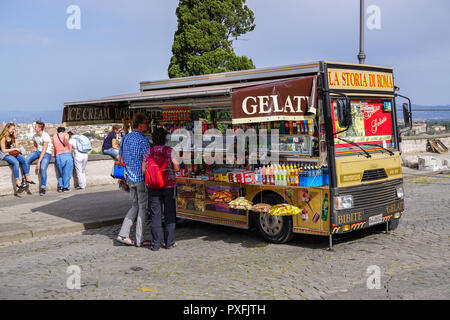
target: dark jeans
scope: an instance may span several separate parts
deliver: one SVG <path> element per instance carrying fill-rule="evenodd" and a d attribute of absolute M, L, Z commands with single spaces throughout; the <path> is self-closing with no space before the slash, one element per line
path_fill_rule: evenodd
<path fill-rule="evenodd" d="M 160 248 L 163 238 L 167 248 L 168 247 L 174 244 L 175 240 L 176 210 L 175 188 L 167 188 L 165 189 L 148 189 L 148 195 L 149 207 L 151 214 L 151 229 L 153 240 L 152 245 L 156 248 Z M 164 231 L 162 224 L 162 214 L 164 214 Z"/>

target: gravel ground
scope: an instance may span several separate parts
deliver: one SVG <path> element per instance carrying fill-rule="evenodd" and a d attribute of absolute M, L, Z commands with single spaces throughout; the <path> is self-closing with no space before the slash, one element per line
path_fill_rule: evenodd
<path fill-rule="evenodd" d="M 296 235 L 290 243 L 279 245 L 263 242 L 256 232 L 206 224 L 198 222 L 186 222 L 179 225 L 176 232 L 178 246 L 170 250 L 162 249 L 154 253 L 148 249 L 124 246 L 114 242 L 120 226 L 112 226 L 69 235 L 38 240 L 0 248 L 0 299 L 246 299 L 450 299 L 449 252 L 450 175 L 437 177 L 417 176 L 405 178 L 406 211 L 397 230 L 385 234 L 382 228 L 359 231 L 335 238 L 333 251 L 328 250 L 328 237 Z M 69 265 L 78 265 L 81 270 L 81 289 L 67 289 L 67 281 L 70 276 L 66 271 Z M 380 288 L 371 290 L 367 288 L 368 266 L 378 266 L 380 271 Z"/>

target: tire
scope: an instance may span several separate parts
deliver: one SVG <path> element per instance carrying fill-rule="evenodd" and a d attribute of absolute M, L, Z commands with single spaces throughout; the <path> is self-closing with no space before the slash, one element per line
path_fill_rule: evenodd
<path fill-rule="evenodd" d="M 266 213 L 256 213 L 256 211 L 253 215 L 253 224 L 256 228 L 264 240 L 268 242 L 280 244 L 285 243 L 291 240 L 293 236 L 293 221 L 291 216 L 273 216 Z M 276 194 L 272 193 L 268 193 L 263 196 L 263 202 L 272 205 L 280 204 L 285 202 L 283 198 Z M 258 195 L 255 199 L 259 198 Z"/>
<path fill-rule="evenodd" d="M 400 219 L 392 219 L 388 221 L 388 229 L 389 231 L 393 231 L 393 230 L 397 229 L 398 225 L 399 225 Z"/>

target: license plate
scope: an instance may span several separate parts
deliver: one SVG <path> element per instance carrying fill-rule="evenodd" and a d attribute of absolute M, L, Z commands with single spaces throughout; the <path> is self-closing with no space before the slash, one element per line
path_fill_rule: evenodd
<path fill-rule="evenodd" d="M 377 215 L 369 217 L 369 226 L 370 226 L 382 223 L 382 214 L 378 214 L 380 215 Z"/>

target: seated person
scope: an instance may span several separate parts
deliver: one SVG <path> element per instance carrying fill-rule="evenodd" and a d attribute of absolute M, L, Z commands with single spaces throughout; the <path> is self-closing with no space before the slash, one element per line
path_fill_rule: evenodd
<path fill-rule="evenodd" d="M 122 129 L 120 125 L 114 125 L 113 124 L 112 129 L 104 139 L 104 141 L 102 147 L 102 153 L 108 155 L 112 156 L 115 159 L 117 159 L 119 154 L 119 146 L 117 136 L 121 133 Z"/>
<path fill-rule="evenodd" d="M 18 146 L 16 142 L 16 131 L 14 123 L 8 123 L 0 135 L 0 160 L 4 160 L 13 166 L 13 171 L 17 189 L 21 190 L 27 186 L 27 184 L 35 184 L 31 179 L 29 174 L 30 168 L 22 154 L 22 150 Z M 22 166 L 23 174 L 23 182 L 19 178 L 20 171 L 19 173 L 20 166 Z"/>

